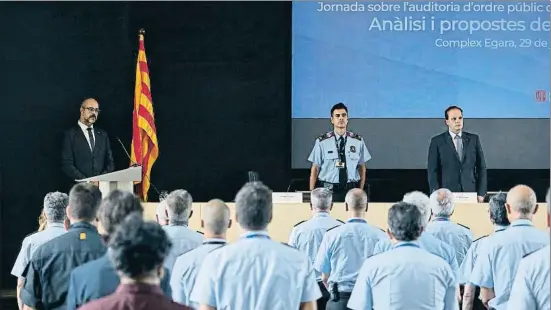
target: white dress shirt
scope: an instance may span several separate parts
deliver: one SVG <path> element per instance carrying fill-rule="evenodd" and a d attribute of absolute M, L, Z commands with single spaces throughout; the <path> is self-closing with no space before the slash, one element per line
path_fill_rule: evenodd
<path fill-rule="evenodd" d="M 462 138 L 462 131 L 461 131 L 457 134 L 453 133 L 450 129 L 449 131 L 449 135 L 450 134 L 456 150 L 457 148 L 457 140 L 455 138 L 456 136 L 460 136 L 458 137 Z"/>
<path fill-rule="evenodd" d="M 83 132 L 86 139 L 88 143 L 91 150 L 92 150 L 92 148 L 89 137 L 88 130 L 86 129 L 91 128 L 92 128 L 92 135 L 94 139 L 95 142 L 96 140 L 95 134 L 93 129 L 93 125 L 92 125 L 89 127 L 84 124 L 79 120 L 78 123 L 79 126 Z"/>

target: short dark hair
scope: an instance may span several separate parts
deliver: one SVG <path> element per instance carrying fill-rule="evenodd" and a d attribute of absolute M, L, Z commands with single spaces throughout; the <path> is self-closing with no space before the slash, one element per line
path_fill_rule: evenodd
<path fill-rule="evenodd" d="M 69 198 L 70 216 L 75 219 L 86 221 L 91 221 L 95 220 L 97 214 L 98 208 L 101 202 L 102 194 L 98 187 L 92 184 L 88 183 L 79 183 L 74 185 L 69 194 Z"/>
<path fill-rule="evenodd" d="M 272 193 L 270 189 L 261 182 L 249 182 L 244 185 L 237 194 L 235 200 L 236 212 L 239 224 L 245 229 L 250 230 L 262 230 L 267 227 L 272 217 Z"/>
<path fill-rule="evenodd" d="M 391 207 L 388 212 L 388 223 L 390 231 L 396 240 L 401 241 L 412 241 L 418 239 L 422 232 L 423 222 L 421 213 L 415 205 L 404 202 L 398 202 Z"/>
<path fill-rule="evenodd" d="M 448 112 L 455 109 L 459 110 L 461 113 L 462 115 L 463 113 L 463 111 L 460 107 L 456 106 L 449 106 L 445 111 L 445 118 L 447 121 L 448 117 Z"/>
<path fill-rule="evenodd" d="M 116 189 L 109 193 L 103 200 L 100 206 L 98 214 L 102 226 L 108 235 L 114 233 L 118 225 L 131 213 L 136 212 L 141 215 L 143 215 L 143 207 L 139 198 L 131 192 L 123 191 Z"/>
<path fill-rule="evenodd" d="M 126 276 L 135 279 L 146 276 L 162 265 L 172 246 L 170 239 L 162 228 L 158 223 L 150 221 L 143 221 L 142 217 L 136 213 L 132 213 L 119 225 L 111 237 L 108 244 L 110 249 L 109 254 L 111 260 L 116 270 Z"/>
<path fill-rule="evenodd" d="M 333 112 L 338 109 L 344 109 L 348 114 L 348 110 L 345 104 L 341 102 L 340 102 L 336 104 L 331 108 L 331 117 L 333 116 Z"/>
<path fill-rule="evenodd" d="M 503 192 L 499 192 L 490 199 L 489 204 L 489 210 L 491 222 L 495 224 L 502 226 L 506 226 L 510 225 L 510 223 L 507 215 L 506 206 L 507 195 Z"/>

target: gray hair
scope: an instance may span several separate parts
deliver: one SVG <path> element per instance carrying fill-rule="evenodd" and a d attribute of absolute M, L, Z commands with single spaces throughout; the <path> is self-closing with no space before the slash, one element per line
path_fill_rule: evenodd
<path fill-rule="evenodd" d="M 321 187 L 323 188 L 318 188 L 314 189 L 311 193 L 310 200 L 313 210 L 314 209 L 325 211 L 329 209 L 332 203 L 332 194 L 331 190 Z"/>
<path fill-rule="evenodd" d="M 349 208 L 356 211 L 365 211 L 368 203 L 367 194 L 362 189 L 356 188 L 348 191 L 345 197 L 345 201 Z"/>
<path fill-rule="evenodd" d="M 237 219 L 241 227 L 247 230 L 255 231 L 256 230 L 265 230 L 272 218 L 272 193 L 270 189 L 261 182 L 248 182 L 239 191 L 236 196 L 235 202 Z"/>
<path fill-rule="evenodd" d="M 191 194 L 185 190 L 179 189 L 171 192 L 166 198 L 167 208 L 168 217 L 170 222 L 188 222 L 192 207 L 193 200 Z"/>
<path fill-rule="evenodd" d="M 398 202 L 391 207 L 388 212 L 388 221 L 389 229 L 394 238 L 399 241 L 413 241 L 419 238 L 422 232 L 423 226 L 422 219 L 422 215 L 418 207 L 412 204 L 404 202 Z"/>
<path fill-rule="evenodd" d="M 433 215 L 437 217 L 449 217 L 453 214 L 455 207 L 453 194 L 449 189 L 442 188 L 433 192 L 430 196 L 430 205 Z"/>
<path fill-rule="evenodd" d="M 95 220 L 100 203 L 102 198 L 102 194 L 98 187 L 89 183 L 78 183 L 74 185 L 69 194 L 69 201 L 70 217 L 74 220 L 80 220 L 90 222 Z"/>
<path fill-rule="evenodd" d="M 68 205 L 69 199 L 68 195 L 64 193 L 59 192 L 51 192 L 45 195 L 43 205 L 44 213 L 46 218 L 48 222 L 52 223 L 53 222 L 63 222 L 67 216 L 66 209 Z"/>
<path fill-rule="evenodd" d="M 537 205 L 537 200 L 536 195 L 532 188 L 525 185 L 517 185 L 510 190 L 507 195 L 507 202 L 513 210 L 517 212 L 523 216 L 530 216 L 534 211 Z"/>
<path fill-rule="evenodd" d="M 548 214 L 551 214 L 551 189 L 548 189 L 546 197 L 546 201 Z"/>
<path fill-rule="evenodd" d="M 426 227 L 430 219 L 431 215 L 430 202 L 430 198 L 425 194 L 419 191 L 414 191 L 405 194 L 402 201 L 408 203 L 415 205 L 419 210 L 421 214 L 422 221 L 423 227 Z"/>
<path fill-rule="evenodd" d="M 507 194 L 503 192 L 499 192 L 490 199 L 489 204 L 489 211 L 491 220 L 495 225 L 506 226 L 510 225 L 510 223 L 507 215 L 506 204 L 507 198 Z"/>
<path fill-rule="evenodd" d="M 230 211 L 227 205 L 222 201 L 218 199 L 210 200 L 206 205 L 202 207 L 202 219 L 206 230 L 211 233 L 219 235 L 225 233 L 228 228 L 230 220 Z"/>
<path fill-rule="evenodd" d="M 167 202 L 165 198 L 164 200 L 160 201 L 160 202 L 157 206 L 156 211 L 157 219 L 158 223 L 162 226 L 166 225 L 167 220 L 168 222 L 167 209 Z"/>
<path fill-rule="evenodd" d="M 135 195 L 133 193 L 116 189 L 112 191 L 103 199 L 98 212 L 100 222 L 107 235 L 112 235 L 120 223 L 129 215 L 136 212 L 140 215 L 143 215 L 143 208 L 140 199 Z"/>

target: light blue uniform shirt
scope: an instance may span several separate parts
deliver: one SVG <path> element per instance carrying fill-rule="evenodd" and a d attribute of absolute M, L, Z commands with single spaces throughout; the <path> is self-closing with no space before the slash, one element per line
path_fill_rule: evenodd
<path fill-rule="evenodd" d="M 353 291 L 348 303 L 347 307 L 356 310 L 386 309 L 384 310 L 433 310 L 437 309 L 452 310 L 457 309 L 457 302 L 455 298 L 456 282 L 453 272 L 447 263 L 439 257 L 419 248 L 419 245 L 414 242 L 400 242 L 395 245 L 392 250 L 373 256 L 364 262 Z"/>
<path fill-rule="evenodd" d="M 319 180 L 331 183 L 339 183 L 339 168 L 336 167 L 336 164 L 339 160 L 339 155 L 337 147 L 337 141 L 339 137 L 333 130 L 316 139 L 315 144 L 307 160 L 320 167 L 318 178 Z M 348 182 L 356 182 L 360 180 L 360 175 L 358 170 L 358 166 L 370 160 L 371 156 L 362 137 L 354 133 L 347 131 L 343 136 L 346 140 L 345 149 L 346 165 Z"/>
<path fill-rule="evenodd" d="M 549 245 L 529 255 L 522 259 L 519 265 L 508 302 L 507 309 L 518 310 L 545 310 L 550 309 L 550 267 L 551 263 L 550 258 L 550 247 Z"/>
<path fill-rule="evenodd" d="M 299 309 L 301 303 L 315 301 L 322 296 L 312 267 L 307 256 L 296 249 L 278 242 L 272 241 L 266 232 L 249 232 L 241 237 L 238 241 L 210 252 L 206 257 L 201 267 L 191 295 L 191 301 L 200 304 L 208 305 L 217 309 L 239 309 L 256 310 L 279 309 Z"/>
<path fill-rule="evenodd" d="M 63 223 L 48 223 L 45 230 L 31 234 L 23 239 L 22 246 L 12 269 L 11 274 L 17 277 L 22 277 L 23 272 L 32 257 L 33 254 L 38 247 L 43 244 L 65 233 L 66 231 Z"/>
<path fill-rule="evenodd" d="M 466 254 L 474 239 L 473 233 L 468 229 L 462 226 L 452 222 L 447 218 L 436 217 L 435 219 L 428 224 L 425 230 L 426 232 L 431 234 L 450 245 L 453 249 L 456 256 L 457 264 L 461 265 L 466 255 Z"/>
<path fill-rule="evenodd" d="M 172 268 L 178 256 L 179 256 L 198 247 L 202 244 L 204 238 L 202 234 L 190 229 L 185 225 L 178 225 L 170 224 L 162 227 L 165 231 L 172 242 L 172 247 L 168 255 L 165 260 L 164 265 L 169 271 L 172 271 Z"/>
<path fill-rule="evenodd" d="M 181 255 L 177 258 L 172 271 L 170 282 L 173 300 L 178 303 L 197 309 L 198 305 L 190 301 L 190 295 L 195 284 L 197 275 L 204 260 L 208 253 L 222 246 L 226 245 L 226 241 L 222 239 L 205 239 L 201 246 Z"/>
<path fill-rule="evenodd" d="M 458 265 L 456 259 L 455 254 L 451 246 L 435 237 L 429 233 L 423 232 L 417 241 L 421 249 L 423 249 L 441 258 L 448 263 L 450 267 L 456 276 L 458 270 Z M 387 238 L 377 243 L 374 254 L 377 254 L 388 251 L 392 249 L 392 245 L 391 241 Z"/>
<path fill-rule="evenodd" d="M 534 227 L 529 220 L 520 219 L 512 222 L 508 229 L 492 236 L 487 244 L 487 248 L 481 251 L 475 263 L 472 273 L 470 282 L 477 286 L 487 288 L 493 288 L 495 293 L 495 298 L 489 301 L 488 305 L 498 310 L 506 309 L 507 302 L 511 291 L 512 283 L 515 277 L 519 263 L 523 256 L 540 249 L 549 244 L 549 237 L 547 233 Z"/>
<path fill-rule="evenodd" d="M 355 218 L 351 218 L 344 224 L 329 230 L 325 233 L 314 263 L 314 269 L 321 273 L 329 274 L 328 283 L 330 290 L 333 284 L 338 283 L 338 292 L 351 292 L 353 288 L 360 269 L 365 260 L 373 255 L 375 246 L 379 240 L 388 239 L 385 233 L 380 229 L 370 225 L 363 219 Z"/>
<path fill-rule="evenodd" d="M 293 229 L 289 237 L 288 244 L 307 254 L 312 264 L 313 265 L 325 232 L 329 229 L 343 224 L 344 223 L 333 218 L 326 212 L 317 212 L 310 220 L 297 224 Z M 316 270 L 316 280 L 321 282 L 321 273 Z"/>
<path fill-rule="evenodd" d="M 481 250 L 487 248 L 487 243 L 490 239 L 489 236 L 483 236 L 472 243 L 459 269 L 459 284 L 467 284 L 469 280 L 477 258 Z M 509 226 L 504 226 L 494 225 L 494 234 L 505 230 Z"/>

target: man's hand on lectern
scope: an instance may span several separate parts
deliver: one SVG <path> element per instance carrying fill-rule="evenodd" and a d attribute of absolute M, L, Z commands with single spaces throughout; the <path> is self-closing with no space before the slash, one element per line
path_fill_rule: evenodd
<path fill-rule="evenodd" d="M 91 183 L 97 187 L 99 187 L 99 181 L 92 181 Z"/>
<path fill-rule="evenodd" d="M 477 196 L 478 203 L 483 203 L 484 201 L 484 196 Z"/>

